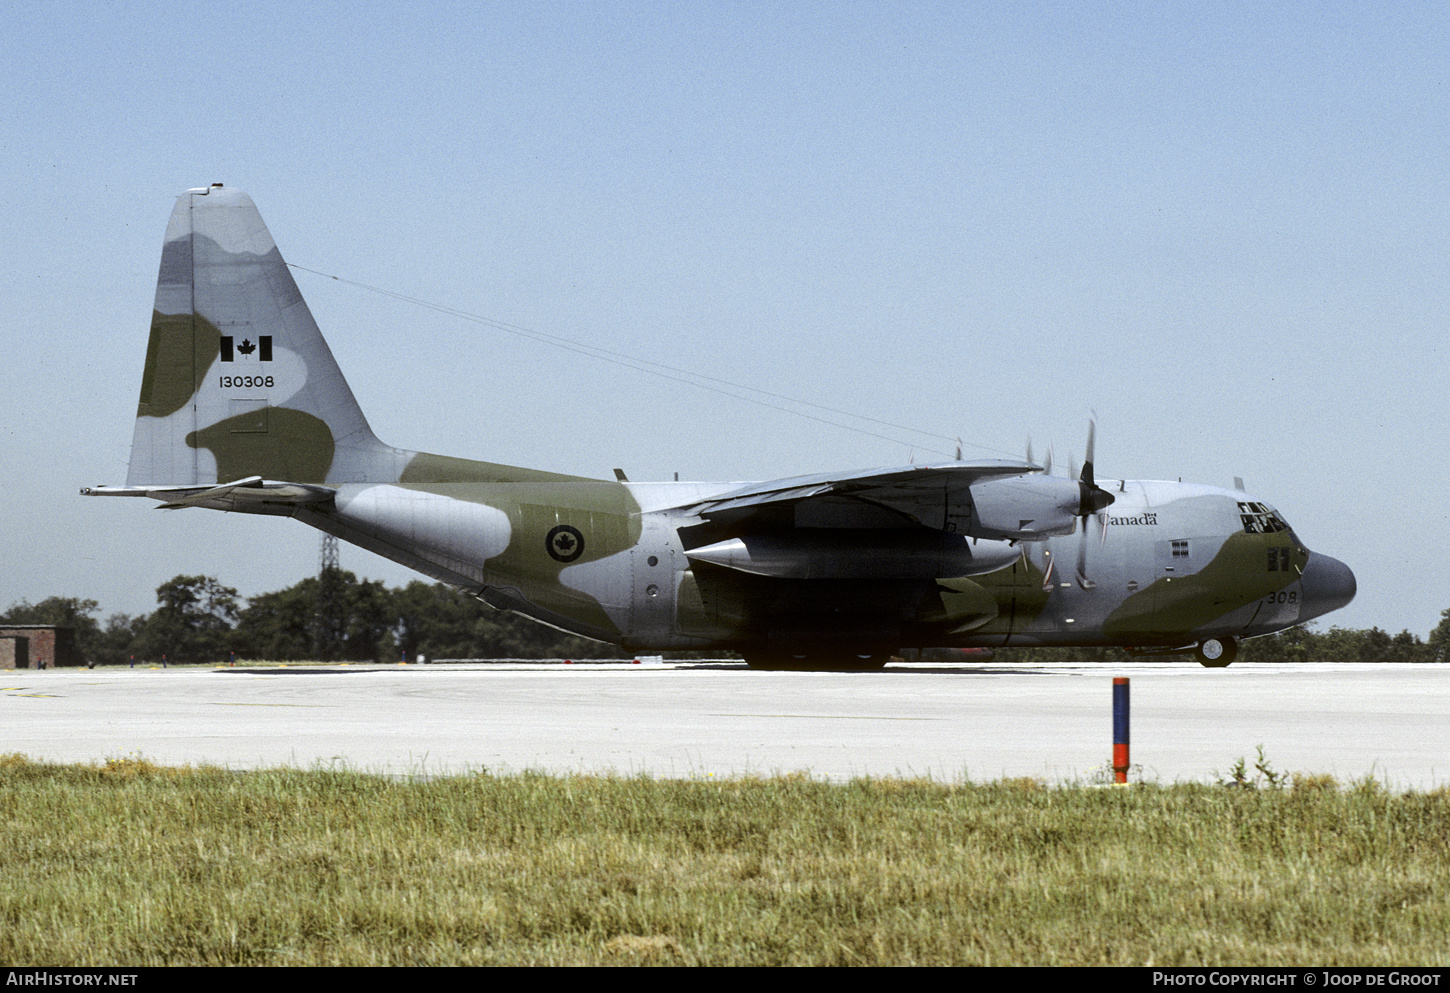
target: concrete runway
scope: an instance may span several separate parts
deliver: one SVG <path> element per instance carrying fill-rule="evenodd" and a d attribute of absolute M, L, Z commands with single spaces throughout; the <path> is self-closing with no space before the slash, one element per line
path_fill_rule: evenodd
<path fill-rule="evenodd" d="M 1111 677 L 1131 677 L 1133 779 L 1210 782 L 1261 745 L 1274 770 L 1333 774 L 1342 781 L 1371 776 L 1396 789 L 1450 786 L 1450 665 L 1252 665 L 1210 671 L 1188 662 L 1121 665 L 894 665 L 875 673 L 771 673 L 723 662 L 654 665 L 530 664 L 290 667 L 264 669 L 0 670 L 0 752 L 66 762 L 137 756 L 162 764 L 216 764 L 234 768 L 332 766 L 392 774 L 538 770 L 696 777 L 803 772 L 837 781 L 857 776 L 929 776 L 942 782 L 1030 776 L 1053 782 L 1102 779 L 1111 761 Z"/>

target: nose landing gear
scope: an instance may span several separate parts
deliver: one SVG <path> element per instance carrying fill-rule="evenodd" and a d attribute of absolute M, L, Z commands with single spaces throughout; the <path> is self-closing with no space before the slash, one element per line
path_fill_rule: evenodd
<path fill-rule="evenodd" d="M 1232 637 L 1206 639 L 1200 642 L 1193 651 L 1194 658 L 1203 666 L 1217 668 L 1226 667 L 1232 663 L 1236 657 L 1238 648 L 1237 643 Z"/>

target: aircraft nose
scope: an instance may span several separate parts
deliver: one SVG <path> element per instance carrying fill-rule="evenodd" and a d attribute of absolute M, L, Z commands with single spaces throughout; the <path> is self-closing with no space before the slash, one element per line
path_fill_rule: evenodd
<path fill-rule="evenodd" d="M 1301 621 L 1316 617 L 1345 606 L 1354 598 L 1357 588 L 1355 577 L 1347 565 L 1334 558 L 1316 552 L 1311 554 L 1301 578 L 1304 602 L 1301 612 Z"/>

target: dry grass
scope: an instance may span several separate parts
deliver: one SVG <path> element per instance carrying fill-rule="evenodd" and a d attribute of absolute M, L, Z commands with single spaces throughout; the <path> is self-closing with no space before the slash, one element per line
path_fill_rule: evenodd
<path fill-rule="evenodd" d="M 0 852 L 0 961 L 108 965 L 626 964 L 774 965 L 929 964 L 1265 964 L 1380 965 L 1443 964 L 1450 956 L 1450 794 L 1390 794 L 1368 781 L 1342 788 L 1330 779 L 1295 777 L 1292 788 L 1266 789 L 1195 785 L 1049 788 L 1030 778 L 983 785 L 868 779 L 837 786 L 803 777 L 709 781 L 486 775 L 407 782 L 337 770 L 237 772 L 113 760 L 102 766 L 51 766 L 0 756 L 0 809 L 8 842 Z"/>

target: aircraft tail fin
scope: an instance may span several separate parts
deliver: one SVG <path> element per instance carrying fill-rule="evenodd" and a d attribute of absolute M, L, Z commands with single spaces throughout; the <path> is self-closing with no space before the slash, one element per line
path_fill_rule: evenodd
<path fill-rule="evenodd" d="M 382 444 L 371 431 L 257 209 L 246 193 L 216 185 L 181 194 L 166 231 L 127 481 L 130 486 L 219 484 L 255 476 L 301 484 L 396 481 L 412 454 Z"/>

